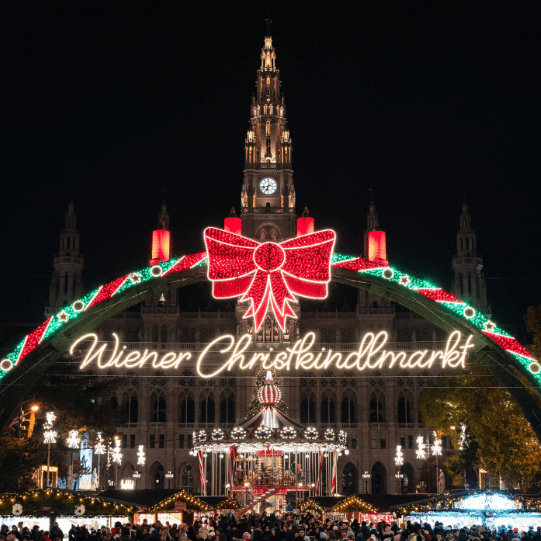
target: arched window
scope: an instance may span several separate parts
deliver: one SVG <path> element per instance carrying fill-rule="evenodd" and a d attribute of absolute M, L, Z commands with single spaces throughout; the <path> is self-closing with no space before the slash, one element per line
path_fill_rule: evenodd
<path fill-rule="evenodd" d="M 387 494 L 386 485 L 386 471 L 385 466 L 380 462 L 376 462 L 372 468 L 371 475 L 372 494 Z"/>
<path fill-rule="evenodd" d="M 151 474 L 151 478 L 153 482 L 153 488 L 158 489 L 164 489 L 164 466 L 159 463 L 155 463 L 150 469 Z"/>
<path fill-rule="evenodd" d="M 412 465 L 408 461 L 401 466 L 400 470 L 403 475 L 401 482 L 401 493 L 413 493 L 415 490 L 415 478 L 414 480 L 415 471 Z"/>
<path fill-rule="evenodd" d="M 335 334 L 333 329 L 329 329 L 327 335 L 327 341 L 330 343 L 334 343 L 335 341 Z"/>
<path fill-rule="evenodd" d="M 116 395 L 112 395 L 110 399 L 110 405 L 111 409 L 116 410 L 117 410 L 119 405 L 118 402 Z"/>
<path fill-rule="evenodd" d="M 183 424 L 190 423 L 195 423 L 195 402 L 193 398 L 193 394 L 191 392 L 181 391 L 179 398 L 179 420 L 178 422 Z"/>
<path fill-rule="evenodd" d="M 212 392 L 202 396 L 200 407 L 200 423 L 207 423 L 211 424 L 215 423 L 215 405 L 214 396 Z"/>
<path fill-rule="evenodd" d="M 162 343 L 166 343 L 167 341 L 167 337 L 168 331 L 166 323 L 161 326 L 160 335 L 160 339 Z"/>
<path fill-rule="evenodd" d="M 231 425 L 235 424 L 235 403 L 234 396 L 232 392 L 226 392 L 222 394 L 220 401 L 220 424 Z"/>
<path fill-rule="evenodd" d="M 152 342 L 158 342 L 158 325 L 156 324 L 154 324 L 152 328 Z"/>
<path fill-rule="evenodd" d="M 377 390 L 373 392 L 370 397 L 370 402 L 369 406 L 370 410 L 370 423 L 385 423 L 385 396 L 382 391 Z"/>
<path fill-rule="evenodd" d="M 124 393 L 122 402 L 124 410 L 126 414 L 126 418 L 128 423 L 138 423 L 138 399 L 137 394 L 134 390 L 129 390 Z"/>
<path fill-rule="evenodd" d="M 321 405 L 321 424 L 332 424 L 336 423 L 335 406 L 335 402 L 332 396 L 325 393 L 322 398 Z"/>
<path fill-rule="evenodd" d="M 323 343 L 327 341 L 327 336 L 326 331 L 325 329 L 321 329 L 320 332 L 321 338 L 321 342 L 323 342 Z"/>
<path fill-rule="evenodd" d="M 345 395 L 342 399 L 341 404 L 341 423 L 356 423 L 356 396 L 354 390 L 348 389 Z"/>
<path fill-rule="evenodd" d="M 304 392 L 301 396 L 300 415 L 301 423 L 316 423 L 315 406 L 315 395 L 313 392 L 308 394 Z"/>
<path fill-rule="evenodd" d="M 150 422 L 166 423 L 166 400 L 164 392 L 156 390 L 151 394 L 151 415 Z"/>
<path fill-rule="evenodd" d="M 194 487 L 194 479 L 192 466 L 189 464 L 184 465 L 186 466 L 181 467 L 180 472 L 181 485 L 181 489 L 189 493 L 193 493 Z"/>
<path fill-rule="evenodd" d="M 342 494 L 347 496 L 352 495 L 357 493 L 357 469 L 353 463 L 349 462 L 343 467 L 342 482 Z"/>
<path fill-rule="evenodd" d="M 398 399 L 397 418 L 397 422 L 400 424 L 413 423 L 413 413 L 411 396 L 408 392 L 407 394 L 401 394 Z"/>

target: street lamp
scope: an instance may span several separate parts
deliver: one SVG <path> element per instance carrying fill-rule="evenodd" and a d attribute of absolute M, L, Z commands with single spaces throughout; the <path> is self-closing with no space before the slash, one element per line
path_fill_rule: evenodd
<path fill-rule="evenodd" d="M 171 480 L 174 478 L 174 474 L 169 470 L 168 471 L 164 476 L 168 481 L 168 488 L 170 489 Z"/>
<path fill-rule="evenodd" d="M 367 471 L 365 471 L 362 475 L 363 480 L 364 478 L 365 484 L 365 494 L 368 494 L 368 482 L 371 477 L 370 473 Z"/>
<path fill-rule="evenodd" d="M 120 440 L 118 436 L 115 436 L 115 446 L 112 453 L 112 461 L 116 464 L 115 469 L 115 489 L 119 488 L 118 487 L 118 468 L 122 461 L 123 456 L 120 447 Z"/>
<path fill-rule="evenodd" d="M 245 507 L 247 504 L 247 490 L 248 492 L 249 483 L 247 482 L 246 481 L 244 485 L 245 487 Z"/>
<path fill-rule="evenodd" d="M 442 443 L 441 439 L 439 439 L 436 431 L 433 432 L 434 440 L 431 450 L 432 455 L 436 457 L 436 493 L 439 493 L 439 477 L 438 456 L 442 456 Z"/>
<path fill-rule="evenodd" d="M 47 464 L 46 485 L 47 489 L 49 487 L 50 471 L 50 447 L 51 443 L 56 443 L 57 432 L 52 430 L 53 423 L 56 419 L 56 416 L 54 412 L 51 411 L 46 413 L 46 422 L 44 426 L 45 429 L 44 434 L 44 443 L 48 444 Z"/>
<path fill-rule="evenodd" d="M 74 449 L 78 448 L 80 443 L 80 439 L 77 430 L 71 430 L 67 439 L 67 444 L 70 449 Z M 73 450 L 71 452 L 71 475 L 72 489 L 76 488 L 75 487 L 74 479 L 73 462 Z"/>
<path fill-rule="evenodd" d="M 395 474 L 395 478 L 397 479 L 397 493 L 400 494 L 401 492 L 401 483 L 404 476 L 404 474 L 399 471 Z"/>
<path fill-rule="evenodd" d="M 137 482 L 141 477 L 141 473 L 138 471 L 134 471 L 132 475 L 132 476 L 135 480 L 135 489 L 137 489 Z"/>
<path fill-rule="evenodd" d="M 225 486 L 226 492 L 226 496 L 228 496 L 229 488 L 230 488 L 230 484 L 228 482 Z"/>
<path fill-rule="evenodd" d="M 397 490 L 399 494 L 401 492 L 400 487 L 401 479 L 403 478 L 403 474 L 400 472 L 400 468 L 403 464 L 404 463 L 403 458 L 403 454 L 401 450 L 401 446 L 399 444 L 396 448 L 395 462 L 395 466 L 398 468 L 397 472 L 395 476 L 397 480 Z"/>
<path fill-rule="evenodd" d="M 105 447 L 101 434 L 101 432 L 98 432 L 97 436 L 97 440 L 94 446 L 94 453 L 98 455 L 98 464 L 96 484 L 97 484 L 98 489 L 100 485 L 99 482 L 100 484 L 99 478 L 100 480 L 100 461 L 101 455 L 105 453 Z"/>

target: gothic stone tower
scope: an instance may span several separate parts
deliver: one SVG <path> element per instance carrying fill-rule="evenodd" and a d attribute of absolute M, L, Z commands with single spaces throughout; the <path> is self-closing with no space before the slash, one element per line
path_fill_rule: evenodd
<path fill-rule="evenodd" d="M 452 293 L 458 297 L 463 299 L 481 311 L 489 317 L 491 309 L 487 302 L 487 296 L 485 280 L 482 271 L 483 266 L 482 257 L 477 254 L 476 234 L 471 225 L 471 216 L 465 203 L 462 208 L 462 213 L 459 220 L 460 226 L 456 239 L 457 247 L 457 251 L 452 261 L 452 265 L 454 276 L 452 287 Z"/>
<path fill-rule="evenodd" d="M 83 286 L 83 282 L 82 275 L 84 267 L 84 260 L 79 251 L 79 232 L 76 227 L 76 216 L 74 210 L 74 203 L 70 202 L 65 218 L 65 226 L 60 235 L 60 247 L 58 255 L 54 259 L 54 268 L 53 275 L 51 280 L 49 298 L 49 305 L 46 309 L 46 317 L 60 308 L 82 296 Z"/>
<path fill-rule="evenodd" d="M 281 93 L 280 73 L 276 66 L 276 56 L 271 37 L 266 37 L 261 54 L 261 65 L 258 71 L 256 95 L 252 96 L 250 125 L 245 142 L 245 158 L 244 177 L 241 198 L 242 235 L 263 241 L 285 239 L 294 237 L 296 233 L 295 192 L 293 180 L 291 139 L 285 116 L 285 101 Z"/>

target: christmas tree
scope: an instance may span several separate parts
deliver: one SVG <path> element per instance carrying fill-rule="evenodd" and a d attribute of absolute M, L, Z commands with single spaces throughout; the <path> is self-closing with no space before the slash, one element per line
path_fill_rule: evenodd
<path fill-rule="evenodd" d="M 268 370 L 266 370 L 261 367 L 256 375 L 255 388 L 253 392 L 252 399 L 248 410 L 248 414 L 246 418 L 250 417 L 260 411 L 263 406 L 262 405 L 258 397 L 258 393 L 260 388 L 267 384 L 267 380 L 266 378 Z M 273 406 L 279 411 L 287 415 L 288 406 L 281 397 L 280 400 Z M 274 368 L 271 371 L 273 381 L 278 385 Z"/>

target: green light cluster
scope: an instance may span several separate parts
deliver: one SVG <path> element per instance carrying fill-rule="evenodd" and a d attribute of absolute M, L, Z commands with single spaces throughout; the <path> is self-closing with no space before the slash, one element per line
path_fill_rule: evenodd
<path fill-rule="evenodd" d="M 439 287 L 426 280 L 420 279 L 407 274 L 392 267 L 382 267 L 380 268 L 370 269 L 359 271 L 364 274 L 368 274 L 386 279 L 390 282 L 402 285 L 408 289 L 437 289 Z M 407 285 L 400 284 L 400 277 L 408 277 L 410 281 Z M 392 278 L 386 278 L 384 272 L 390 269 L 394 274 Z"/>
<path fill-rule="evenodd" d="M 148 281 L 157 277 L 152 274 L 151 269 L 155 267 L 160 267 L 164 273 L 177 263 L 179 262 L 181 258 L 177 258 L 165 262 L 161 262 L 157 264 L 134 272 L 129 275 L 134 276 L 139 275 L 139 278 L 137 282 L 132 280 L 129 276 L 127 280 L 126 280 L 116 292 L 115 295 L 122 293 L 127 290 L 139 283 L 144 283 Z"/>
<path fill-rule="evenodd" d="M 357 258 L 353 256 L 335 253 L 333 253 L 331 257 L 331 264 L 333 264 L 341 262 L 350 260 L 357 259 Z"/>

